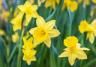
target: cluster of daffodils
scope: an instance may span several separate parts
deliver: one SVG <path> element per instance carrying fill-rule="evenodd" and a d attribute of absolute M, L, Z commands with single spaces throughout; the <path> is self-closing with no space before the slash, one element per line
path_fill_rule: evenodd
<path fill-rule="evenodd" d="M 68 48 L 65 48 L 63 53 L 61 53 L 59 57 L 68 57 L 68 60 L 71 65 L 73 65 L 76 59 L 83 60 L 83 59 L 87 59 L 87 56 L 85 52 L 84 51 L 84 50 L 88 50 L 90 49 L 86 48 L 81 47 L 83 48 L 79 47 L 82 45 L 79 43 L 78 42 L 78 38 L 74 36 L 71 36 L 67 37 L 64 41 L 64 45 Z"/>
<path fill-rule="evenodd" d="M 13 34 L 12 38 L 14 41 L 12 42 L 17 42 L 17 41 L 19 38 L 19 36 L 17 32 L 19 30 L 23 30 L 25 34 L 25 30 L 26 28 L 29 24 L 33 17 L 34 19 L 35 17 L 36 23 L 36 27 L 32 27 L 29 31 L 28 33 L 33 36 L 28 36 L 30 35 L 23 36 L 23 45 L 22 49 L 23 55 L 23 60 L 27 62 L 28 65 L 30 65 L 32 61 L 36 61 L 36 52 L 35 48 L 42 43 L 43 43 L 47 46 L 46 47 L 50 48 L 51 46 L 51 39 L 55 37 L 58 37 L 60 34 L 59 30 L 56 27 L 56 20 L 50 20 L 48 21 L 44 20 L 44 18 L 39 15 L 37 11 L 38 9 L 38 5 L 34 5 L 34 0 L 30 3 L 31 0 L 27 0 L 29 1 L 26 1 L 24 5 L 19 5 L 16 10 L 14 16 L 14 17 L 11 22 L 12 26 L 13 24 L 13 29 L 15 33 Z M 68 58 L 70 65 L 73 65 L 74 64 L 76 59 L 83 60 L 83 59 L 87 59 L 87 56 L 85 52 L 83 51 L 86 50 L 90 50 L 87 48 L 83 48 L 79 42 L 78 38 L 74 36 L 70 36 L 65 39 L 64 40 L 64 46 L 66 46 L 66 48 L 65 48 L 63 53 L 58 56 L 61 57 L 68 57 Z M 93 43 L 96 35 L 96 20 L 94 20 L 90 25 L 85 19 L 83 22 L 82 20 L 79 27 L 79 31 L 82 33 L 86 32 L 87 33 L 87 37 L 91 43 Z M 64 4 L 62 8 L 63 9 L 67 8 L 69 10 L 72 12 L 76 11 L 78 7 L 78 1 L 74 0 L 64 0 Z M 42 3 L 46 2 L 45 3 L 45 6 L 46 8 L 51 7 L 53 9 L 55 9 L 56 5 L 59 5 L 60 1 L 61 0 L 38 0 L 39 7 Z M 80 0 L 82 1 L 84 0 Z"/>
<path fill-rule="evenodd" d="M 92 23 L 90 24 L 85 20 L 81 21 L 81 22 L 79 26 L 79 29 L 81 33 L 82 33 L 86 32 L 87 34 L 87 40 L 88 38 L 91 44 L 94 42 L 96 35 L 96 20 L 92 21 Z"/>
<path fill-rule="evenodd" d="M 8 10 L 5 9 L 3 5 L 3 0 L 0 0 L 0 20 L 7 21 L 10 14 L 9 14 Z"/>
<path fill-rule="evenodd" d="M 44 43 L 49 49 L 51 46 L 51 38 L 53 38 L 59 36 L 60 32 L 58 30 L 55 25 L 56 24 L 56 20 L 51 20 L 47 22 L 45 21 L 43 17 L 39 16 L 36 10 L 37 10 L 38 6 L 37 8 L 37 5 L 30 5 L 32 4 L 28 1 L 26 1 L 24 5 L 19 5 L 17 11 L 16 10 L 17 15 L 14 15 L 16 16 L 12 19 L 11 24 L 12 22 L 14 32 L 16 32 L 12 37 L 14 41 L 12 42 L 17 42 L 17 41 L 19 38 L 19 36 L 17 32 L 16 31 L 25 29 L 23 27 L 23 26 L 26 27 L 27 27 L 29 23 L 32 18 L 36 18 L 36 26 L 38 26 L 31 29 L 30 29 L 29 33 L 33 36 L 29 38 L 26 38 L 29 36 L 23 37 L 24 46 L 23 44 L 23 50 L 22 50 L 24 55 L 23 58 L 23 60 L 27 62 L 28 65 L 32 64 L 31 63 L 31 61 L 35 61 L 36 60 L 35 56 L 36 52 L 34 49 L 35 47 L 39 45 L 39 44 L 44 42 Z M 22 20 L 23 18 L 25 14 L 25 18 L 26 19 Z"/>

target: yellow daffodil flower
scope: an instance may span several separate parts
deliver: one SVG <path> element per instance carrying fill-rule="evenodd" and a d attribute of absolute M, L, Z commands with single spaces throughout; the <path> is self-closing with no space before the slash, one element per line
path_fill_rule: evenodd
<path fill-rule="evenodd" d="M 90 50 L 87 48 L 82 48 L 80 47 L 80 43 L 78 43 L 78 39 L 74 36 L 71 36 L 67 37 L 64 41 L 64 45 L 68 48 L 66 48 L 63 50 L 65 51 L 58 56 L 62 58 L 63 57 L 68 57 L 68 60 L 71 66 L 74 64 L 76 59 L 83 60 L 83 59 L 87 59 L 87 56 L 85 52 L 83 51 L 86 50 Z"/>
<path fill-rule="evenodd" d="M 60 1 L 61 0 L 46 0 L 45 2 L 45 6 L 46 8 L 50 7 L 54 9 L 55 9 L 56 5 L 58 5 Z"/>
<path fill-rule="evenodd" d="M 27 62 L 28 65 L 30 65 L 32 61 L 36 61 L 36 56 L 35 58 L 36 52 L 35 48 L 34 50 L 34 45 L 32 41 L 33 41 L 33 38 L 32 37 L 28 39 L 29 38 L 23 37 L 23 41 L 24 43 L 22 51 L 23 51 L 24 57 L 23 55 L 23 60 Z"/>
<path fill-rule="evenodd" d="M 32 18 L 37 18 L 38 17 L 38 13 L 37 12 L 38 6 L 37 5 L 33 5 L 28 1 L 26 1 L 24 5 L 20 5 L 18 6 L 19 10 L 23 13 L 25 13 L 26 17 L 25 24 L 25 26 L 27 26 Z"/>
<path fill-rule="evenodd" d="M 96 4 L 96 0 L 92 0 L 93 3 Z"/>
<path fill-rule="evenodd" d="M 75 12 L 76 11 L 78 7 L 78 3 L 76 1 L 68 0 L 64 0 L 64 3 L 62 9 L 68 8 L 66 9 L 68 9 L 72 12 Z"/>
<path fill-rule="evenodd" d="M 59 36 L 60 32 L 55 28 L 54 29 L 55 25 L 55 22 L 57 21 L 53 20 L 46 22 L 45 21 L 42 17 L 39 17 L 36 21 L 36 23 L 37 27 L 31 29 L 30 32 L 33 36 L 35 43 L 35 44 L 39 44 L 43 42 L 45 43 L 47 47 L 50 47 L 51 45 L 51 38 Z"/>
<path fill-rule="evenodd" d="M 22 18 L 24 14 L 25 13 L 21 13 L 21 11 L 16 17 L 11 20 L 11 22 L 13 25 L 13 30 L 16 31 L 21 29 L 22 27 Z"/>
<path fill-rule="evenodd" d="M 18 33 L 17 32 L 13 34 L 12 37 L 13 42 L 16 43 L 18 41 L 19 37 Z"/>
<path fill-rule="evenodd" d="M 23 60 L 27 62 L 28 65 L 32 64 L 31 63 L 31 61 L 36 61 L 36 56 L 35 58 L 36 50 L 32 49 L 23 49 L 23 55 L 24 53 Z"/>
<path fill-rule="evenodd" d="M 79 26 L 79 31 L 82 33 L 86 32 L 87 34 L 87 39 L 89 39 L 90 43 L 93 43 L 95 39 L 96 35 L 96 20 L 95 20 L 90 24 L 88 24 L 88 22 L 84 20 L 83 22 L 82 20 Z"/>

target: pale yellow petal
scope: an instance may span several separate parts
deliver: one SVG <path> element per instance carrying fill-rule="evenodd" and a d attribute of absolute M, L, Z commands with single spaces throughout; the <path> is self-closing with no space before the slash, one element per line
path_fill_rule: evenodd
<path fill-rule="evenodd" d="M 38 17 L 36 21 L 36 25 L 39 26 L 46 24 L 45 23 L 45 21 L 43 17 L 39 16 Z"/>
<path fill-rule="evenodd" d="M 26 14 L 25 26 L 29 26 L 28 25 L 31 20 L 32 16 L 28 14 Z"/>
<path fill-rule="evenodd" d="M 38 6 L 36 5 L 31 6 L 35 9 L 34 10 L 35 12 L 38 8 Z"/>
<path fill-rule="evenodd" d="M 87 55 L 86 54 L 83 50 L 79 50 L 77 54 L 77 58 L 80 59 L 87 59 Z"/>
<path fill-rule="evenodd" d="M 68 58 L 68 60 L 71 66 L 75 63 L 76 57 L 74 54 L 71 54 Z"/>
<path fill-rule="evenodd" d="M 87 32 L 87 38 L 88 38 L 90 43 L 93 44 L 93 43 L 95 39 L 95 38 L 94 34 L 89 32 L 88 34 Z"/>
<path fill-rule="evenodd" d="M 60 35 L 60 33 L 57 29 L 53 29 L 49 31 L 50 38 L 51 37 L 56 37 Z"/>
<path fill-rule="evenodd" d="M 35 28 L 31 28 L 29 32 L 31 34 L 33 34 L 36 29 L 36 26 Z"/>
<path fill-rule="evenodd" d="M 85 48 L 81 48 L 81 50 L 84 50 L 89 51 L 91 49 Z"/>
<path fill-rule="evenodd" d="M 62 53 L 58 56 L 62 58 L 63 57 L 68 57 L 68 51 L 67 53 L 66 51 Z"/>
<path fill-rule="evenodd" d="M 96 19 L 92 21 L 91 25 L 96 31 Z"/>
<path fill-rule="evenodd" d="M 18 8 L 20 11 L 24 12 L 25 10 L 24 6 L 23 5 L 19 5 Z"/>
<path fill-rule="evenodd" d="M 48 21 L 46 24 L 46 25 L 49 30 L 55 27 L 56 20 L 50 20 L 52 21 Z"/>
<path fill-rule="evenodd" d="M 49 48 L 51 47 L 51 39 L 49 37 L 48 39 L 44 41 L 45 45 Z"/>

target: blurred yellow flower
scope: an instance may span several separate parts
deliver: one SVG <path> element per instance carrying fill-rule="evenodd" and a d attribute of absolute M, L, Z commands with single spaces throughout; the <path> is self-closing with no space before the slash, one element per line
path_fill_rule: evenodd
<path fill-rule="evenodd" d="M 91 30 L 90 26 L 86 20 L 82 20 L 80 23 L 79 27 L 79 31 L 82 33 L 83 33 L 89 30 L 89 27 Z"/>
<path fill-rule="evenodd" d="M 64 0 L 64 3 L 62 9 L 64 10 L 66 8 L 70 10 L 71 12 L 75 12 L 76 11 L 78 7 L 78 3 L 76 1 L 68 0 Z"/>
<path fill-rule="evenodd" d="M 32 4 L 34 4 L 34 0 L 26 0 L 28 1 Z"/>
<path fill-rule="evenodd" d="M 54 29 L 55 25 L 55 22 L 57 21 L 53 20 L 46 22 L 45 21 L 42 17 L 39 17 L 36 21 L 36 23 L 37 27 L 31 29 L 30 32 L 33 36 L 34 40 L 34 41 L 36 45 L 41 43 L 44 42 L 47 47 L 50 47 L 51 45 L 51 38 L 59 36 L 60 32 L 55 28 Z"/>
<path fill-rule="evenodd" d="M 75 1 L 71 1 L 70 5 L 69 6 L 70 11 L 75 12 L 76 11 L 78 7 L 78 3 Z"/>
<path fill-rule="evenodd" d="M 90 0 L 84 0 L 83 3 L 85 6 L 88 5 L 90 5 Z"/>
<path fill-rule="evenodd" d="M 1 29 L 0 30 L 0 36 L 5 35 L 5 31 Z"/>
<path fill-rule="evenodd" d="M 87 39 L 89 39 L 90 43 L 93 43 L 95 39 L 96 35 L 96 20 L 95 20 L 90 24 L 89 25 L 87 21 L 81 21 L 80 25 L 79 26 L 79 31 L 82 33 L 86 32 L 87 34 Z"/>
<path fill-rule="evenodd" d="M 64 40 L 64 44 L 67 48 L 64 49 L 64 52 L 60 54 L 59 57 L 63 58 L 62 57 L 68 57 L 68 60 L 70 64 L 72 66 L 75 62 L 76 59 L 83 60 L 83 59 L 87 59 L 87 56 L 86 53 L 84 52 L 84 50 L 89 50 L 88 48 L 82 48 L 80 47 L 80 43 L 78 43 L 78 39 L 75 36 L 70 36 Z M 67 46 L 66 46 L 66 43 L 67 43 Z M 67 42 L 65 42 L 66 40 Z M 68 40 L 70 40 L 68 41 Z M 75 40 L 77 40 L 75 41 Z M 72 41 L 71 40 L 72 40 Z M 73 41 L 73 42 L 72 41 Z"/>
<path fill-rule="evenodd" d="M 36 56 L 35 58 L 36 52 L 35 48 L 34 50 L 34 45 L 32 41 L 33 41 L 33 38 L 32 37 L 28 39 L 26 36 L 24 37 L 23 38 L 23 44 L 24 42 L 23 49 L 22 50 L 24 55 L 23 56 L 23 60 L 27 62 L 28 65 L 30 65 L 32 61 L 36 61 Z"/>
<path fill-rule="evenodd" d="M 19 10 L 23 13 L 25 13 L 26 18 L 25 22 L 25 26 L 27 26 L 32 18 L 37 18 L 38 17 L 38 13 L 37 12 L 38 6 L 37 5 L 33 5 L 28 1 L 26 1 L 24 5 L 20 5 L 18 6 Z"/>
<path fill-rule="evenodd" d="M 12 37 L 13 42 L 16 43 L 18 41 L 19 37 L 18 33 L 17 32 L 13 34 Z"/>
<path fill-rule="evenodd" d="M 61 0 L 46 0 L 45 2 L 45 6 L 46 8 L 50 7 L 54 9 L 55 9 L 56 5 L 58 5 L 60 1 Z"/>
<path fill-rule="evenodd" d="M 39 6 L 46 1 L 44 0 L 38 0 L 38 4 Z"/>
<path fill-rule="evenodd" d="M 96 4 L 96 0 L 92 0 L 93 3 Z"/>
<path fill-rule="evenodd" d="M 3 9 L 2 8 L 2 12 L 0 16 L 3 20 L 7 21 L 10 14 L 7 10 Z"/>
<path fill-rule="evenodd" d="M 13 30 L 16 31 L 21 29 L 22 27 L 22 20 L 24 13 L 22 13 L 20 12 L 16 17 L 11 20 L 11 22 L 13 25 Z"/>

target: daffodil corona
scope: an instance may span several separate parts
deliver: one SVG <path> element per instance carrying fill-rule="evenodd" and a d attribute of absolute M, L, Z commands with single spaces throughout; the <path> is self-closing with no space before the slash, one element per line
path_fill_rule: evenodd
<path fill-rule="evenodd" d="M 60 32 L 55 28 L 55 22 L 57 21 L 53 20 L 46 22 L 45 21 L 42 17 L 38 17 L 38 20 L 37 18 L 36 23 L 37 27 L 31 29 L 30 32 L 33 36 L 35 43 L 35 44 L 39 44 L 43 42 L 45 43 L 47 47 L 50 47 L 51 45 L 51 38 L 59 36 Z"/>
<path fill-rule="evenodd" d="M 83 51 L 86 50 L 90 50 L 87 48 L 82 48 L 80 47 L 80 43 L 78 43 L 78 39 L 74 36 L 71 36 L 67 37 L 64 41 L 64 45 L 68 48 L 65 48 L 63 53 L 60 54 L 59 57 L 68 57 L 68 60 L 71 66 L 74 64 L 76 59 L 83 60 L 83 59 L 87 59 L 87 56 L 85 52 Z"/>

